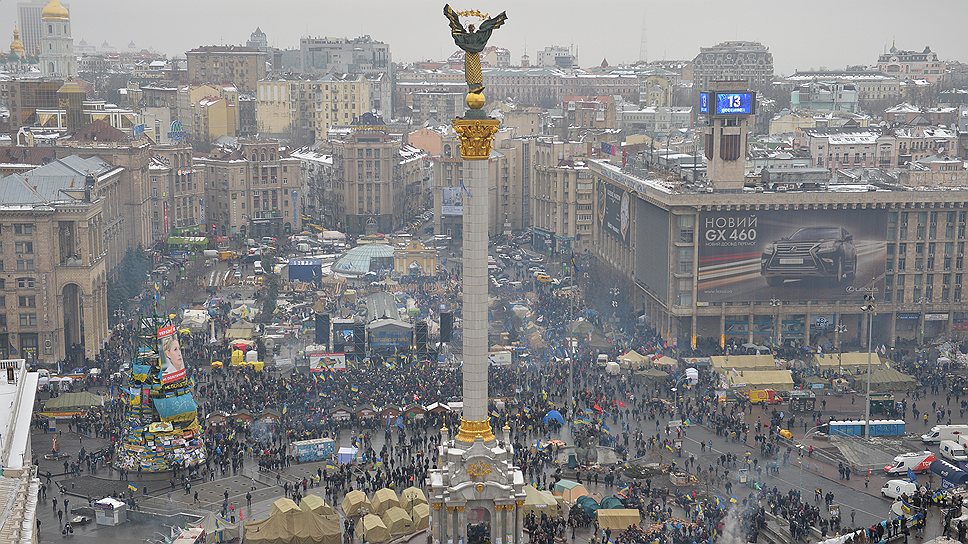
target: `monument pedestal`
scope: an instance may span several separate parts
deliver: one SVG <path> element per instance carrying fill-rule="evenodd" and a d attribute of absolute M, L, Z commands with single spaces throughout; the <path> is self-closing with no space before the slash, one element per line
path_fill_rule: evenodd
<path fill-rule="evenodd" d="M 523 532 L 524 481 L 522 472 L 513 465 L 513 452 L 507 440 L 508 429 L 500 439 L 486 444 L 480 437 L 470 444 L 445 438 L 441 451 L 440 468 L 430 472 L 430 500 L 433 513 L 432 528 L 435 541 L 445 544 L 471 544 L 475 527 L 485 528 L 484 536 L 494 544 L 521 544 Z"/>

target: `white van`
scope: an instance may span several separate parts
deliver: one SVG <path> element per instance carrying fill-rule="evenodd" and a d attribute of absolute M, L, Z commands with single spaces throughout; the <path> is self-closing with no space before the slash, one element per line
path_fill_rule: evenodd
<path fill-rule="evenodd" d="M 940 453 L 942 457 L 951 461 L 956 462 L 968 461 L 968 455 L 960 443 L 953 440 L 942 440 L 940 444 Z"/>
<path fill-rule="evenodd" d="M 256 275 L 260 275 L 264 274 L 264 270 L 262 265 L 262 261 L 255 261 L 254 264 L 254 272 Z"/>
<path fill-rule="evenodd" d="M 918 473 L 923 473 L 928 471 L 931 463 L 936 460 L 936 456 L 929 451 L 915 452 L 908 453 L 894 457 L 892 464 L 884 466 L 884 471 L 888 474 L 907 474 L 908 470 Z"/>
<path fill-rule="evenodd" d="M 881 494 L 887 498 L 896 499 L 904 495 L 911 496 L 917 491 L 917 484 L 906 480 L 895 480 L 888 480 L 881 489 Z"/>
<path fill-rule="evenodd" d="M 964 433 L 968 433 L 968 425 L 961 424 L 955 425 L 938 425 L 931 428 L 929 432 L 921 436 L 923 443 L 939 443 L 943 440 L 952 440 L 957 441 L 959 436 Z"/>

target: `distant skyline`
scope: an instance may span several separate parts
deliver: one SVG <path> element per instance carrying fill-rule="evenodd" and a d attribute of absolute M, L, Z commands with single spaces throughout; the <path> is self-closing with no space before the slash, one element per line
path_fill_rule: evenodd
<path fill-rule="evenodd" d="M 510 49 L 514 65 L 526 50 L 533 58 L 537 50 L 550 45 L 575 46 L 581 67 L 597 66 L 604 58 L 613 65 L 639 60 L 644 19 L 646 28 L 648 59 L 693 59 L 701 47 L 729 40 L 759 41 L 771 49 L 777 74 L 823 67 L 833 69 L 852 64 L 874 65 L 879 54 L 895 40 L 898 48 L 920 50 L 929 45 L 942 59 L 968 61 L 968 43 L 964 42 L 962 22 L 968 14 L 966 0 L 930 0 L 921 14 L 903 0 L 815 0 L 809 3 L 757 0 L 661 0 L 613 0 L 607 3 L 570 0 L 458 0 L 451 3 L 457 9 L 478 9 L 494 14 L 507 9 L 509 22 L 493 34 L 490 44 Z M 75 0 L 70 3 L 74 43 L 84 40 L 94 46 L 106 41 L 121 50 L 133 40 L 140 49 L 150 47 L 169 56 L 183 56 L 185 51 L 201 45 L 243 44 L 258 25 L 267 34 L 271 47 L 297 48 L 301 36 L 354 37 L 365 34 L 390 44 L 394 62 L 444 59 L 456 50 L 448 33 L 441 0 L 355 0 L 351 2 L 327 0 L 205 0 Z M 0 0 L 0 30 L 5 48 L 16 20 L 16 0 Z"/>

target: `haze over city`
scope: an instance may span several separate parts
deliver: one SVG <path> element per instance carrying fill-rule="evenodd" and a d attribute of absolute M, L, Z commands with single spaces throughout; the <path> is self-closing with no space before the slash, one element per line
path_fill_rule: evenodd
<path fill-rule="evenodd" d="M 777 72 L 787 74 L 797 69 L 832 68 L 864 63 L 896 41 L 899 47 L 912 48 L 914 43 L 927 45 L 953 59 L 968 59 L 961 22 L 968 13 L 968 5 L 959 0 L 930 0 L 922 5 L 931 24 L 903 24 L 914 7 L 905 0 L 819 0 L 806 4 L 786 1 L 736 0 L 719 4 L 710 0 L 619 0 L 598 4 L 575 0 L 523 0 L 510 6 L 494 0 L 454 3 L 456 9 L 479 9 L 493 14 L 508 8 L 516 25 L 508 25 L 499 41 L 517 59 L 527 48 L 530 55 L 545 45 L 576 45 L 581 66 L 598 65 L 604 57 L 613 64 L 639 60 L 644 19 L 650 60 L 693 58 L 699 47 L 736 39 L 760 41 L 773 51 Z M 268 35 L 270 46 L 281 48 L 297 47 L 300 36 L 352 37 L 366 34 L 392 45 L 395 63 L 446 57 L 455 49 L 445 35 L 428 31 L 440 20 L 440 2 L 433 0 L 394 1 L 384 0 L 333 1 L 325 0 L 235 1 L 149 0 L 80 0 L 85 9 L 73 18 L 74 37 L 96 45 L 105 41 L 119 48 L 131 42 L 173 56 L 199 45 L 242 43 L 257 25 Z M 0 1 L 0 20 L 15 20 L 15 0 Z M 130 25 L 116 25 L 118 21 L 131 21 Z"/>
<path fill-rule="evenodd" d="M 465 6 L 434 1 L 0 0 L 0 544 L 68 541 L 77 544 L 836 544 L 968 542 L 968 56 L 965 0 L 664 1 L 488 0 Z"/>

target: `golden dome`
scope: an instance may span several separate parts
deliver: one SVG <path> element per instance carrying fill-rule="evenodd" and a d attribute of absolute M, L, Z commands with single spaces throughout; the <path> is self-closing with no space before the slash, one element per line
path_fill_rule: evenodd
<path fill-rule="evenodd" d="M 15 27 L 13 33 L 13 39 L 11 43 L 9 49 L 12 54 L 16 54 L 18 57 L 23 58 L 25 57 L 25 49 L 20 37 L 19 29 Z"/>
<path fill-rule="evenodd" d="M 61 4 L 60 0 L 52 0 L 42 9 L 42 20 L 67 20 L 69 17 L 69 11 Z"/>

